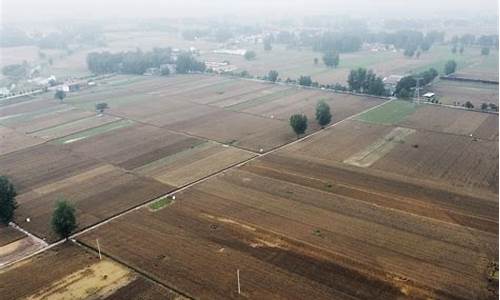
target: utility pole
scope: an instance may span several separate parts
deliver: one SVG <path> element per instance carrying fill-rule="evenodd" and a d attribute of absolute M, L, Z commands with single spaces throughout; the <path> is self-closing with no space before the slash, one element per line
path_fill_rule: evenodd
<path fill-rule="evenodd" d="M 237 270 L 237 280 L 238 290 L 238 294 L 241 294 L 240 277 L 240 274 L 239 276 L 240 272 L 238 268 Z"/>
<path fill-rule="evenodd" d="M 96 237 L 96 241 L 98 249 L 99 259 L 102 260 L 101 252 L 99 243 L 97 238 Z"/>

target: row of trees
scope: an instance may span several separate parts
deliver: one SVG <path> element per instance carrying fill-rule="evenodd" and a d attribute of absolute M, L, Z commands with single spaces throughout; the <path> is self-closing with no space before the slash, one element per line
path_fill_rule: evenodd
<path fill-rule="evenodd" d="M 28 36 L 25 31 L 12 27 L 6 27 L 0 30 L 0 47 L 11 47 L 31 45 L 36 45 L 42 49 L 67 49 L 72 44 L 99 46 L 105 46 L 105 40 L 101 29 L 97 26 L 71 26 L 60 31 L 55 31 L 45 35 L 40 34 L 36 34 L 32 36 Z"/>
<path fill-rule="evenodd" d="M 438 76 L 438 72 L 433 68 L 429 69 L 420 73 L 403 77 L 398 83 L 395 90 L 396 95 L 401 98 L 407 98 L 411 97 L 413 91 L 417 85 L 417 79 L 420 87 L 424 86 L 430 83 Z"/>
<path fill-rule="evenodd" d="M 355 70 L 351 70 L 347 80 L 349 90 L 354 91 L 358 93 L 362 93 L 379 96 L 388 95 L 384 85 L 382 77 L 378 76 L 371 70 L 367 70 L 363 68 L 359 68 Z"/>
<path fill-rule="evenodd" d="M 332 118 L 329 105 L 323 100 L 322 100 L 317 103 L 316 108 L 315 116 L 317 122 L 322 128 L 331 122 Z M 297 136 L 297 138 L 302 134 L 304 134 L 307 129 L 308 125 L 308 120 L 306 114 L 295 114 L 290 117 L 289 121 L 290 125 Z"/>
<path fill-rule="evenodd" d="M 67 201 L 63 199 L 57 201 L 52 217 L 51 224 L 54 231 L 57 234 L 62 238 L 68 238 L 72 232 L 76 229 L 77 225 L 74 207 Z M 0 222 L 7 225 L 14 220 L 15 211 L 18 206 L 16 199 L 17 193 L 14 186 L 6 176 L 0 176 Z"/>
<path fill-rule="evenodd" d="M 175 64 L 177 73 L 203 72 L 206 68 L 205 64 L 197 60 L 189 53 L 185 52 L 180 54 L 174 59 L 171 48 L 156 48 L 151 51 L 143 52 L 140 50 L 116 53 L 104 52 L 100 53 L 94 52 L 87 54 L 87 65 L 90 71 L 96 74 L 112 73 L 139 74 L 143 74 L 149 68 L 158 68 L 165 64 Z M 163 68 L 163 75 L 168 74 L 168 68 Z"/>

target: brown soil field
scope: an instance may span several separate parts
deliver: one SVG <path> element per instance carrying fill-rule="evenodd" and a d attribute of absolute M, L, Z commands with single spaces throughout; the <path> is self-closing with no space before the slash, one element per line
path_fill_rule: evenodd
<path fill-rule="evenodd" d="M 421 129 L 439 132 L 442 133 L 448 133 L 462 135 L 468 135 L 472 134 L 490 117 L 494 119 L 496 117 L 490 114 L 450 108 L 431 105 L 422 105 L 414 112 L 397 124 L 401 126 L 417 129 Z M 486 126 L 491 130 L 494 128 L 489 120 Z M 498 124 L 495 128 L 498 136 Z"/>
<path fill-rule="evenodd" d="M 173 133 L 161 128 L 141 124 L 137 124 L 132 126 L 118 129 L 93 136 L 64 145 L 63 147 L 71 149 L 72 152 L 78 153 L 114 164 L 125 169 L 132 170 L 162 158 L 190 148 L 191 147 L 203 142 L 202 140 Z"/>
<path fill-rule="evenodd" d="M 334 255 L 327 253 L 317 253 L 305 244 L 303 250 L 300 243 L 262 230 L 236 223 L 228 219 L 216 217 L 185 203 L 175 203 L 167 208 L 153 213 L 143 209 L 127 216 L 127 220 L 122 218 L 85 235 L 81 240 L 85 243 L 90 243 L 95 237 L 100 236 L 101 249 L 116 259 L 126 262 L 166 284 L 182 291 L 195 298 L 220 299 L 231 299 L 238 298 L 236 276 L 236 270 L 240 269 L 243 297 L 261 299 L 279 298 L 292 299 L 352 299 L 355 294 L 359 298 L 373 299 L 377 296 L 381 299 L 392 299 L 403 295 L 399 290 L 368 275 L 358 273 L 330 260 Z M 118 247 L 124 241 L 130 241 L 130 247 Z M 213 200 L 207 193 L 200 197 Z M 167 249 L 162 245 L 173 245 Z M 155 228 L 154 233 L 149 228 Z"/>
<path fill-rule="evenodd" d="M 277 152 L 282 153 L 294 153 L 301 154 L 326 160 L 342 162 L 353 154 L 361 151 L 376 141 L 379 137 L 384 136 L 390 132 L 391 127 L 382 126 L 371 123 L 359 122 L 349 120 L 341 123 L 331 128 L 325 130 L 315 136 L 289 146 Z"/>
<path fill-rule="evenodd" d="M 12 129 L 6 127 L 0 126 L 0 155 L 6 154 L 15 151 L 30 147 L 36 145 L 40 144 L 44 142 L 43 140 L 35 137 L 28 136 L 22 133 L 20 133 Z"/>
<path fill-rule="evenodd" d="M 147 273 L 168 285 L 186 292 L 196 298 L 237 298 L 235 270 L 240 268 L 243 294 L 248 298 L 327 299 L 381 299 L 414 298 L 464 299 L 488 297 L 486 273 L 487 262 L 495 259 L 498 248 L 498 202 L 377 175 L 352 169 L 281 156 L 269 155 L 237 170 L 230 171 L 177 194 L 174 204 L 155 212 L 143 209 L 113 221 L 80 237 L 86 244 L 99 237 L 103 251 Z M 176 245 L 165 249 L 164 244 Z M 212 270 L 207 277 L 206 270 Z"/>
<path fill-rule="evenodd" d="M 497 140 L 498 142 L 499 136 L 499 116 L 497 115 L 489 115 L 479 127 L 474 131 L 473 136 L 477 137 L 481 139 Z"/>
<path fill-rule="evenodd" d="M 0 118 L 9 117 L 25 113 L 29 113 L 44 110 L 54 109 L 61 105 L 53 99 L 49 99 L 44 95 L 40 95 L 33 98 L 30 97 L 22 99 L 18 102 L 13 103 L 0 106 Z"/>
<path fill-rule="evenodd" d="M 55 110 L 27 116 L 22 114 L 5 120 L 0 121 L 0 123 L 15 130 L 29 134 L 44 129 L 53 127 L 86 118 L 96 114 L 91 112 L 73 108 L 73 107 L 66 105 L 61 105 Z"/>
<path fill-rule="evenodd" d="M 447 183 L 454 186 L 488 191 L 498 194 L 498 141 L 479 140 L 469 137 L 423 131 L 419 131 L 407 137 L 405 143 L 400 143 L 391 151 L 372 165 L 373 168 L 395 173 L 406 176 Z"/>
<path fill-rule="evenodd" d="M 197 180 L 254 156 L 254 154 L 232 147 L 220 145 L 210 142 L 206 142 L 193 147 L 159 159 L 136 169 L 135 172 L 154 178 L 159 181 L 174 186 L 182 186 Z"/>
<path fill-rule="evenodd" d="M 42 144 L 0 156 L 0 164 L 2 167 L 2 173 L 12 180 L 19 194 L 21 194 L 30 190 L 62 179 L 93 168 L 99 164 L 98 161 L 73 153 L 67 149 L 48 144 Z"/>
<path fill-rule="evenodd" d="M 319 129 L 314 120 L 314 108 L 318 100 L 325 98 L 332 106 L 334 120 L 340 120 L 382 102 L 380 99 L 339 94 L 334 94 L 316 90 L 308 90 L 243 79 L 229 79 L 217 76 L 206 76 L 196 75 L 192 77 L 183 76 L 161 79 L 152 79 L 150 83 L 142 78 L 130 77 L 131 82 L 124 80 L 127 84 L 111 85 L 106 90 L 103 86 L 77 94 L 68 98 L 68 103 L 81 107 L 98 100 L 106 99 L 110 105 L 109 113 L 113 115 L 216 141 L 230 144 L 253 151 L 268 150 L 293 140 L 295 137 L 288 124 L 288 118 L 293 113 L 306 112 L 311 119 L 309 132 Z"/>
<path fill-rule="evenodd" d="M 459 106 L 465 104 L 465 102 L 469 101 L 473 104 L 475 108 L 479 109 L 482 103 L 493 103 L 498 105 L 499 101 L 499 96 L 498 85 L 482 83 L 465 82 L 448 80 L 439 80 L 427 88 L 436 94 L 437 100 L 444 104 L 453 105 L 457 102 Z"/>
<path fill-rule="evenodd" d="M 123 299 L 180 299 L 176 293 L 152 282 L 122 266 L 106 258 L 99 260 L 98 255 L 87 251 L 81 247 L 68 243 L 61 245 L 37 255 L 29 260 L 20 262 L 0 271 L 0 291 L 3 299 Z"/>
<path fill-rule="evenodd" d="M 288 122 L 290 116 L 295 113 L 303 113 L 308 117 L 309 123 L 308 128 L 315 129 L 320 129 L 315 119 L 315 108 L 319 100 L 323 100 L 329 104 L 332 115 L 332 124 L 374 106 L 383 103 L 384 99 L 357 96 L 312 90 L 306 90 L 290 97 L 286 97 L 260 105 L 242 110 L 245 112 L 256 114 L 260 114 L 267 117 L 271 117 Z"/>
<path fill-rule="evenodd" d="M 442 108 L 443 116 L 439 117 L 436 107 L 423 106 L 415 113 L 401 122 L 402 128 L 413 128 L 417 130 L 399 141 L 395 143 L 389 152 L 385 153 L 372 162 L 370 168 L 390 173 L 394 173 L 415 179 L 457 188 L 464 188 L 493 195 L 498 193 L 498 141 L 467 136 L 469 132 L 478 132 L 478 136 L 493 137 L 492 132 L 498 132 L 498 125 L 494 123 L 496 116 L 483 113 L 478 113 Z M 279 151 L 279 153 L 292 154 L 306 158 L 323 160 L 327 162 L 343 162 L 373 146 L 379 138 L 384 138 L 395 126 L 378 125 L 350 120 L 326 130 L 313 137 Z M 472 114 L 471 124 L 467 124 L 466 119 Z M 470 125 L 469 129 L 465 129 L 460 125 Z M 483 125 L 490 117 L 493 119 Z"/>
<path fill-rule="evenodd" d="M 195 118 L 165 126 L 175 131 L 185 132 L 197 136 L 236 146 L 258 152 L 261 148 L 265 151 L 294 140 L 296 136 L 290 128 L 287 122 L 241 113 L 225 111 L 219 111 Z"/>
<path fill-rule="evenodd" d="M 50 227 L 50 221 L 56 201 L 63 198 L 74 204 L 78 223 L 78 230 L 85 228 L 128 209 L 154 199 L 171 191 L 173 187 L 154 180 L 136 175 L 110 165 L 100 165 L 92 169 L 76 174 L 21 194 L 17 198 L 19 206 L 16 212 L 16 223 L 37 236 L 50 241 L 54 241 L 58 239 Z M 29 217 L 29 223 L 24 220 Z"/>
<path fill-rule="evenodd" d="M 9 226 L 0 225 L 0 247 L 1 247 L 21 239 L 26 236 L 24 233 Z"/>
<path fill-rule="evenodd" d="M 107 115 L 100 115 L 98 116 L 92 116 L 85 118 L 58 125 L 44 129 L 32 132 L 29 136 L 35 136 L 46 140 L 50 140 L 58 138 L 89 129 L 120 120 L 120 118 Z"/>

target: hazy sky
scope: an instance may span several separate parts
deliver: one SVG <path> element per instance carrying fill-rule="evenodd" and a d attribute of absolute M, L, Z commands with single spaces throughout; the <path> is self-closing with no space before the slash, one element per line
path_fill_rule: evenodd
<path fill-rule="evenodd" d="M 2 22 L 50 19 L 56 17 L 65 17 L 82 19 L 112 17 L 189 17 L 227 15 L 257 15 L 270 16 L 297 15 L 325 13 L 349 14 L 355 16 L 360 16 L 368 14 L 382 17 L 387 16 L 407 16 L 410 12 L 416 16 L 428 15 L 436 16 L 442 13 L 465 15 L 471 15 L 479 13 L 486 14 L 498 11 L 498 0 L 421 0 L 417 1 L 397 0 L 302 0 L 295 1 L 291 0 L 165 0 L 137 0 L 133 1 L 121 0 L 0 0 Z"/>

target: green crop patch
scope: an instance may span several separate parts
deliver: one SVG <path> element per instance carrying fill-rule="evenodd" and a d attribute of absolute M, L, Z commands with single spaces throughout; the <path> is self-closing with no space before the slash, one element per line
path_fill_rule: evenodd
<path fill-rule="evenodd" d="M 148 205 L 148 208 L 152 211 L 156 211 L 165 207 L 173 203 L 173 199 L 172 196 L 163 196 L 154 202 Z"/>
<path fill-rule="evenodd" d="M 389 125 L 391 124 L 395 124 L 403 120 L 407 116 L 412 113 L 416 110 L 417 106 L 416 104 L 408 101 L 396 100 L 397 101 L 392 101 L 374 109 L 362 114 L 355 118 L 356 120 L 373 123 Z"/>

